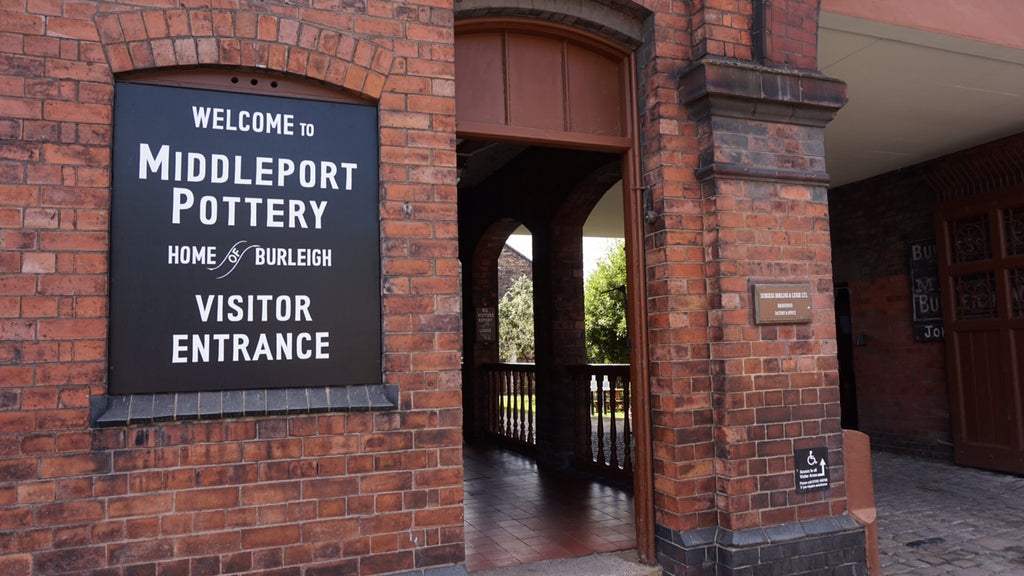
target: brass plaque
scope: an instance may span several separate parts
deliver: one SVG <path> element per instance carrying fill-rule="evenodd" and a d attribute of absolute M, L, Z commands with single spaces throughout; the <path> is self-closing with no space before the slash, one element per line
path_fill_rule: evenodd
<path fill-rule="evenodd" d="M 754 286 L 755 324 L 764 324 L 808 323 L 812 321 L 810 290 L 807 284 L 764 284 Z"/>

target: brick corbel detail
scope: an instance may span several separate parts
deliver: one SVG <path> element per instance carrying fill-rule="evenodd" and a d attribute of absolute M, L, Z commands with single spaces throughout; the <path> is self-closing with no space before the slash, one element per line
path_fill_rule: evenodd
<path fill-rule="evenodd" d="M 748 62 L 711 58 L 705 58 L 685 70 L 680 77 L 680 95 L 688 110 L 690 117 L 699 123 L 711 122 L 713 131 L 715 119 L 724 118 L 795 125 L 823 129 L 847 101 L 845 82 L 818 74 L 760 66 Z M 696 173 L 698 180 L 704 181 L 714 177 L 827 185 L 830 179 L 822 166 L 763 166 L 742 162 L 732 162 L 715 157 L 712 147 L 720 145 L 716 142 L 710 146 L 704 146 Z"/>

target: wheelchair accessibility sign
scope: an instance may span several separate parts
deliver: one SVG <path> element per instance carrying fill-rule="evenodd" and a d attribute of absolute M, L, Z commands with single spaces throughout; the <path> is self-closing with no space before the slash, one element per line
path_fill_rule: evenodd
<path fill-rule="evenodd" d="M 800 493 L 818 490 L 827 490 L 830 486 L 829 468 L 831 464 L 829 460 L 828 451 L 826 447 L 807 448 L 794 450 L 795 466 L 796 491 Z"/>

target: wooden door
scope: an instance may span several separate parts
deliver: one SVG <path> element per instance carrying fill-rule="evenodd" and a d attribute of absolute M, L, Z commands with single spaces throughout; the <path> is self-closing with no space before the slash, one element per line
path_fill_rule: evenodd
<path fill-rule="evenodd" d="M 1024 474 L 1024 423 L 1022 405 L 1022 358 L 1024 354 L 1024 189 L 1016 189 L 978 199 L 962 200 L 936 209 L 937 240 L 940 277 L 943 289 L 943 307 L 954 441 L 955 459 L 958 464 Z"/>

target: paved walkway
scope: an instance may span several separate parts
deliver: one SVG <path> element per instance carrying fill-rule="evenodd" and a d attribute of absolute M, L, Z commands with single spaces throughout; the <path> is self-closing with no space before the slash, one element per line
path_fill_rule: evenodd
<path fill-rule="evenodd" d="M 662 572 L 659 566 L 652 566 L 639 563 L 635 551 L 625 551 L 590 555 L 578 557 L 559 559 L 493 569 L 480 572 L 471 572 L 471 576 L 661 576 Z"/>
<path fill-rule="evenodd" d="M 878 452 L 873 452 L 872 458 L 879 536 L 880 562 L 883 576 L 906 575 L 924 576 L 941 575 L 973 576 L 1002 575 L 1024 575 L 1024 478 L 961 467 L 948 463 Z"/>
<path fill-rule="evenodd" d="M 635 549 L 635 538 L 633 498 L 631 493 L 582 478 L 539 469 L 531 459 L 492 447 L 468 445 L 464 449 L 465 484 L 466 566 L 474 574 L 480 571 L 509 566 L 515 567 L 496 574 L 532 574 L 526 566 L 539 561 L 590 556 L 594 554 Z M 544 568 L 565 576 L 567 568 L 560 564 Z M 580 568 L 582 575 L 599 576 L 592 568 Z M 606 574 L 626 576 L 626 572 L 616 568 Z M 616 564 L 622 564 L 619 558 L 610 558 Z"/>
<path fill-rule="evenodd" d="M 881 576 L 926 576 L 943 575 L 970 576 L 1011 575 L 1024 576 L 1024 478 L 961 467 L 948 463 L 874 451 L 872 458 L 878 515 Z M 488 571 L 474 572 L 472 576 L 531 576 L 550 575 L 625 576 L 658 574 L 658 569 L 638 564 L 628 553 L 612 553 L 514 566 Z"/>

